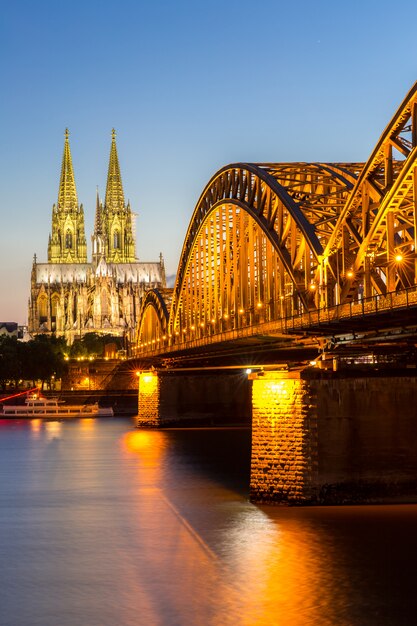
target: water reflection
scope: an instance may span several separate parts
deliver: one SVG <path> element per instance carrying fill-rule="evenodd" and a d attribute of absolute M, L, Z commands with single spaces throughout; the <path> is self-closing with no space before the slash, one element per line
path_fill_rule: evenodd
<path fill-rule="evenodd" d="M 39 438 L 44 432 L 47 440 L 59 439 L 62 433 L 62 426 L 65 420 L 59 419 L 45 419 L 35 418 L 37 419 L 23 420 L 19 420 L 19 425 L 24 428 L 25 423 L 29 425 L 33 438 Z M 95 418 L 81 418 L 78 420 L 81 433 L 91 433 L 94 431 L 96 420 Z M 74 423 L 75 419 L 71 421 Z"/>
<path fill-rule="evenodd" d="M 89 432 L 93 431 L 95 426 L 96 420 L 95 418 L 81 418 L 80 421 L 81 430 Z"/>
<path fill-rule="evenodd" d="M 30 422 L 30 426 L 32 433 L 32 434 L 35 438 L 39 437 L 42 427 L 42 420 L 40 419 L 31 419 Z"/>
<path fill-rule="evenodd" d="M 137 454 L 143 463 L 147 466 L 153 465 L 161 462 L 164 449 L 167 444 L 165 432 L 156 431 L 136 430 L 128 432 L 121 438 L 122 446 L 128 452 Z"/>
<path fill-rule="evenodd" d="M 165 479 L 164 462 L 170 466 L 169 459 L 163 459 L 165 453 L 169 456 L 170 432 L 135 431 L 125 434 L 122 440 L 125 451 L 138 457 L 138 471 L 148 470 L 147 477 L 154 487 L 136 493 L 143 513 L 152 517 L 153 523 L 152 533 L 158 537 L 157 551 L 150 560 L 159 567 L 168 567 L 169 571 L 174 571 L 182 587 L 198 589 L 199 604 L 191 610 L 197 620 L 199 606 L 203 607 L 202 621 L 194 623 L 258 625 L 289 624 L 295 626 L 314 624 L 330 625 L 337 623 L 338 606 L 346 603 L 346 597 L 334 597 L 331 581 L 336 569 L 327 553 L 328 543 L 304 522 L 287 524 L 277 521 L 265 511 L 242 500 L 236 499 L 236 495 L 211 480 L 205 482 L 202 502 L 199 493 L 194 493 L 196 475 L 192 487 L 180 467 L 175 467 L 170 482 Z M 168 602 L 184 615 L 192 599 L 174 593 Z M 226 523 L 213 519 L 208 528 L 206 523 L 214 513 L 217 518 L 219 501 L 226 516 Z M 339 568 L 338 575 L 338 589 L 349 588 L 348 582 Z M 217 615 L 216 608 L 220 604 L 224 610 Z M 203 620 L 208 611 L 211 615 L 209 622 Z M 172 485 L 171 480 L 178 480 L 180 484 Z M 144 543 L 153 542 L 149 536 Z"/>
<path fill-rule="evenodd" d="M 349 602 L 349 583 L 340 564 L 335 563 L 326 538 L 309 525 L 308 520 L 296 520 L 288 522 L 270 516 L 265 512 L 249 506 L 244 513 L 238 516 L 231 527 L 227 528 L 222 538 L 224 554 L 229 564 L 229 573 L 239 591 L 244 606 L 245 624 L 289 624 L 293 626 L 348 624 L 343 618 L 343 609 Z M 334 586 L 337 579 L 337 594 Z"/>
<path fill-rule="evenodd" d="M 61 437 L 62 427 L 62 423 L 58 421 L 44 421 L 44 425 L 47 441 L 51 441 L 55 439 L 59 439 Z"/>
<path fill-rule="evenodd" d="M 97 420 L 86 428 L 85 420 L 42 423 L 39 437 L 39 423 L 0 424 L 0 589 L 1 623 L 14 625 L 71 626 L 78 624 L 109 626 L 264 626 L 353 626 L 390 626 L 414 623 L 416 572 L 410 556 L 417 552 L 417 507 L 361 507 L 309 509 L 257 507 L 247 501 L 248 475 L 243 472 L 239 489 L 232 487 L 244 465 L 251 433 L 224 431 L 135 431 L 128 420 Z M 50 437 L 59 437 L 59 445 L 49 445 Z"/>

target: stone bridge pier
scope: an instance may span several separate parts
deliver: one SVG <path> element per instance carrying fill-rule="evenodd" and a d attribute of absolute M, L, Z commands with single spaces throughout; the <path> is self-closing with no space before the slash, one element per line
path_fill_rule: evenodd
<path fill-rule="evenodd" d="M 180 371 L 176 370 L 164 371 L 142 371 L 139 376 L 138 421 L 138 426 L 159 428 L 175 422 L 183 424 L 200 422 L 207 423 L 225 423 L 250 422 L 251 408 L 250 383 L 245 373 L 241 370 L 226 370 L 213 372 L 205 370 L 195 371 Z"/>
<path fill-rule="evenodd" d="M 328 504 L 417 501 L 417 376 L 369 375 L 344 376 L 339 373 L 322 373 L 308 369 L 303 371 L 267 371 L 250 374 L 249 379 L 242 373 L 204 373 L 189 375 L 150 373 L 140 375 L 138 423 L 139 427 L 162 427 L 174 421 L 186 424 L 188 419 L 207 418 L 215 421 L 218 416 L 239 418 L 252 416 L 252 438 L 250 496 L 252 501 L 261 503 L 304 504 Z"/>
<path fill-rule="evenodd" d="M 307 369 L 299 372 L 268 372 L 253 374 L 252 403 L 252 449 L 250 493 L 252 501 L 270 503 L 311 504 L 331 504 L 397 502 L 417 502 L 417 379 L 415 375 L 408 376 L 371 372 L 367 375 L 347 373 L 321 373 L 316 370 Z"/>
<path fill-rule="evenodd" d="M 317 395 L 308 382 L 302 379 L 299 372 L 276 371 L 272 372 L 267 371 L 251 375 L 253 385 L 252 390 L 252 443 L 250 492 L 252 501 L 261 502 L 311 503 L 317 499 L 318 460 L 317 407 Z"/>

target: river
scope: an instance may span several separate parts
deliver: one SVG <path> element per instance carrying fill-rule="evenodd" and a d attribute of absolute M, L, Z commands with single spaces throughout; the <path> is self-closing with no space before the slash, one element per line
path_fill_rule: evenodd
<path fill-rule="evenodd" d="M 250 442 L 250 430 L 240 428 L 137 430 L 131 418 L 60 421 L 0 421 L 0 626 L 282 626 L 407 625 L 417 624 L 417 505 L 289 508 L 257 506 L 248 501 Z"/>

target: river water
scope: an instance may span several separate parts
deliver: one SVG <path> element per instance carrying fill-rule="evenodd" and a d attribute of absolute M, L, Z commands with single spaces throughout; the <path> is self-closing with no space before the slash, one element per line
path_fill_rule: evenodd
<path fill-rule="evenodd" d="M 0 421 L 0 626 L 209 626 L 410 625 L 417 624 L 417 506 L 291 508 L 256 506 L 248 502 L 250 435 L 249 429 L 169 429 L 162 431 L 139 431 L 129 418 L 48 422 L 38 420 Z"/>

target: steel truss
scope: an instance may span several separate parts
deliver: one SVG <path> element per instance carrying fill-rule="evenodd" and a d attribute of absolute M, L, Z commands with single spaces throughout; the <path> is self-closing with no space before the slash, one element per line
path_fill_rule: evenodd
<path fill-rule="evenodd" d="M 367 163 L 297 163 L 259 164 L 239 163 L 226 166 L 216 173 L 204 189 L 193 213 L 183 246 L 169 316 L 159 293 L 149 292 L 143 304 L 137 344 L 144 350 L 163 340 L 171 344 L 293 316 L 406 289 L 416 286 L 417 266 L 416 248 L 417 178 L 417 82 L 408 94 L 383 133 Z"/>

